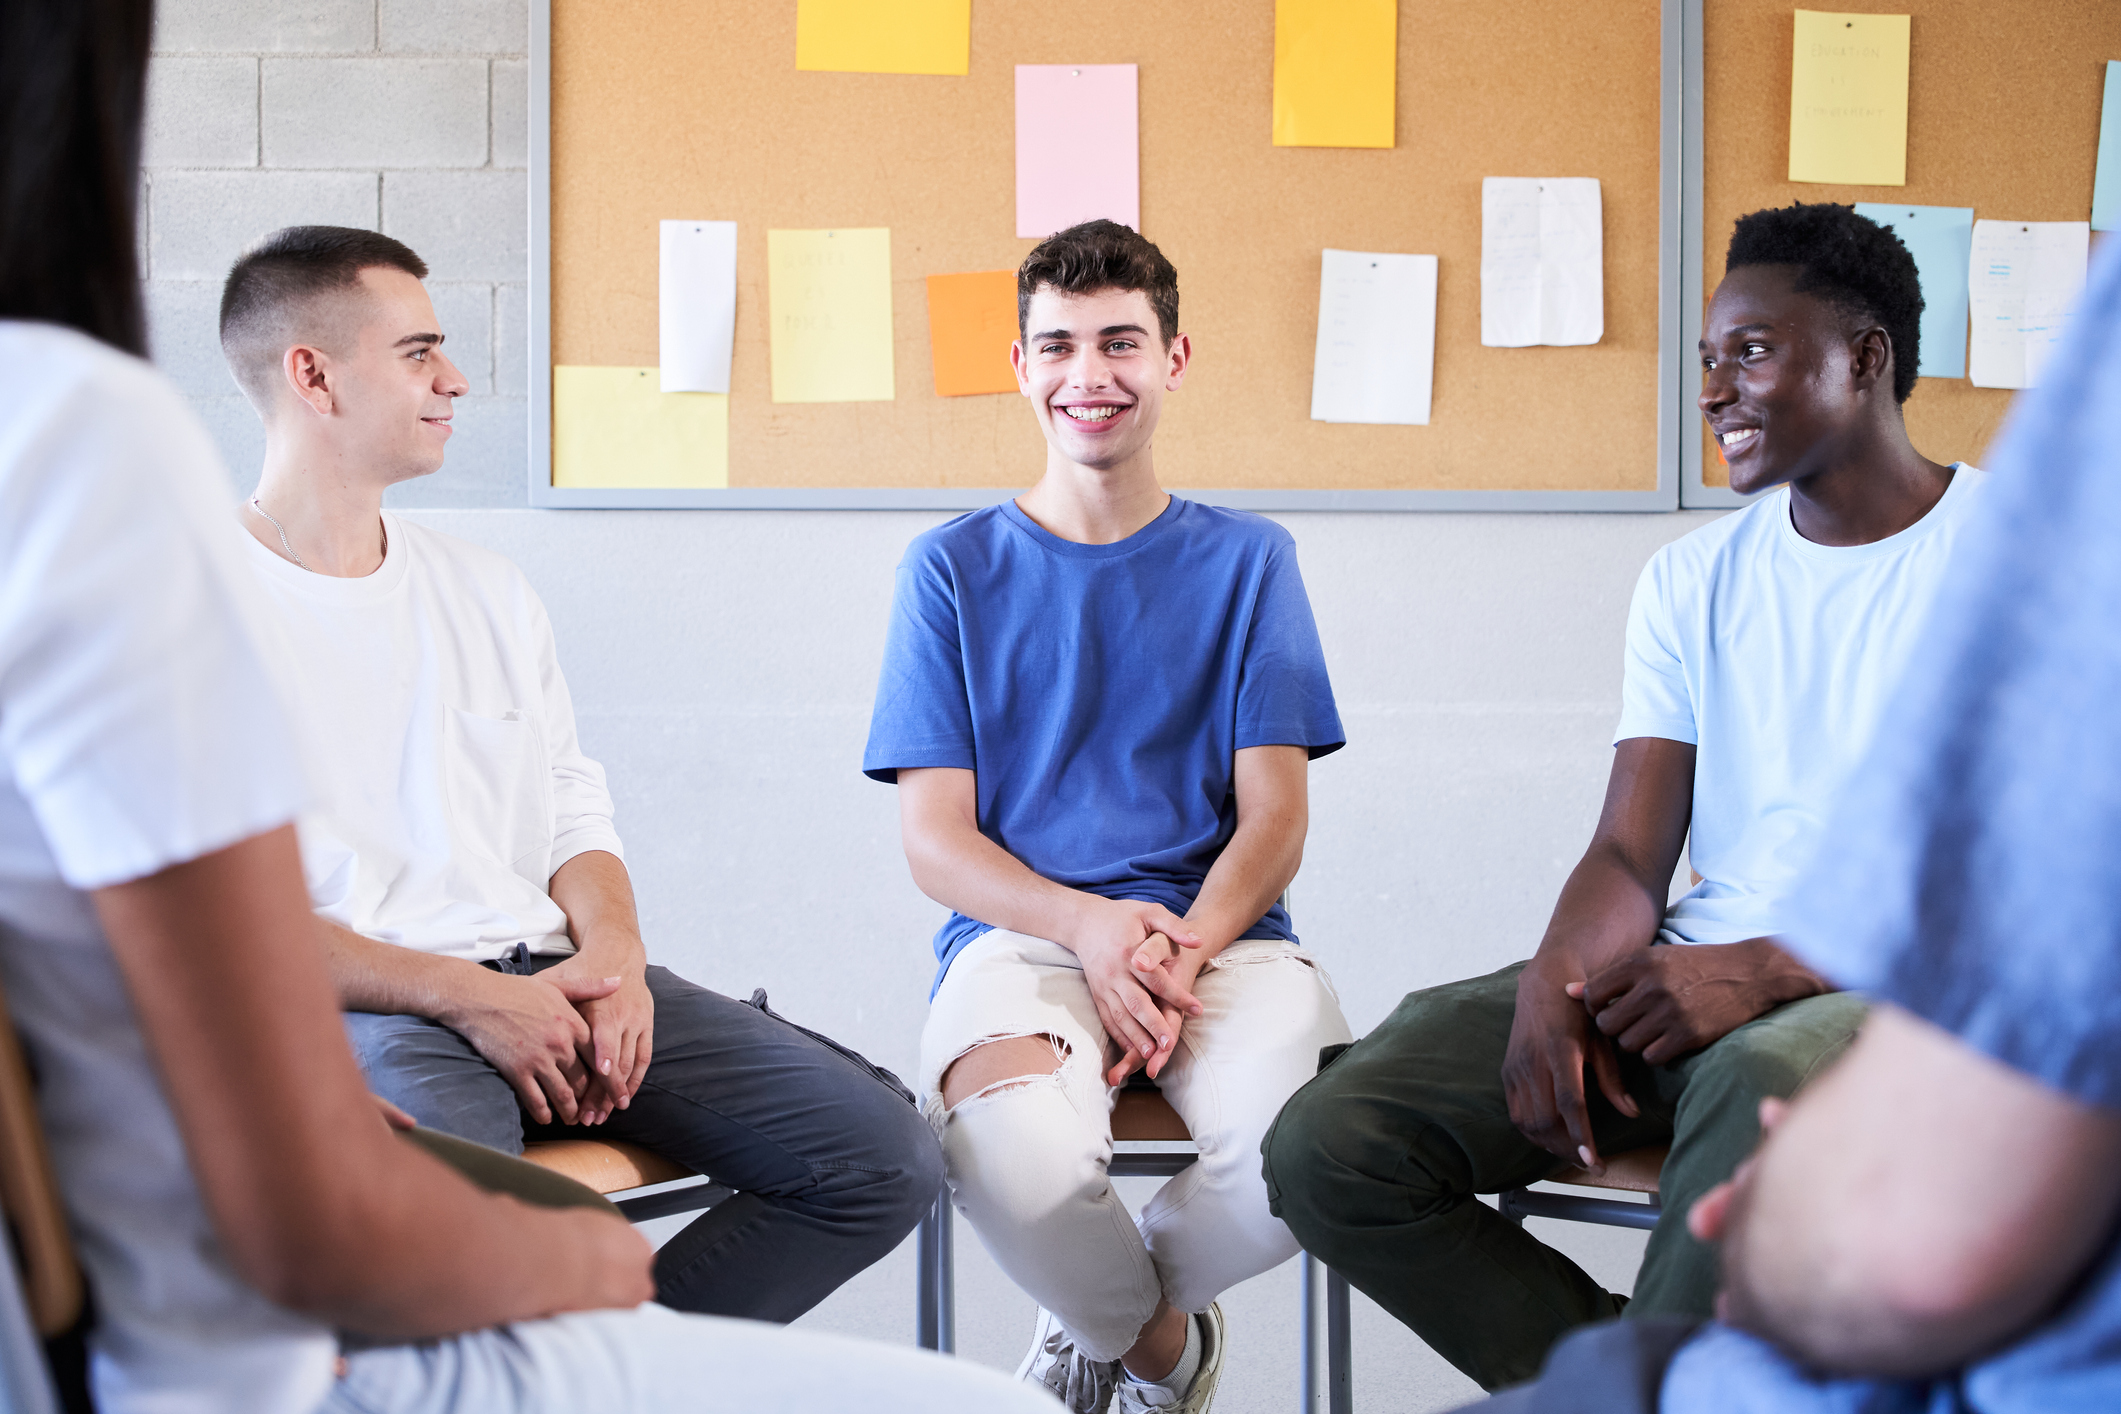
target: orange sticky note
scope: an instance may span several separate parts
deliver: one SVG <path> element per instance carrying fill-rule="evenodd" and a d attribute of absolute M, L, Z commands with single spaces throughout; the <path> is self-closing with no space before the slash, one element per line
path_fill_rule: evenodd
<path fill-rule="evenodd" d="M 928 307 L 935 385 L 938 396 L 1017 392 L 1018 386 L 1010 361 L 1010 348 L 1017 336 L 1016 274 L 1012 270 L 927 276 Z"/>

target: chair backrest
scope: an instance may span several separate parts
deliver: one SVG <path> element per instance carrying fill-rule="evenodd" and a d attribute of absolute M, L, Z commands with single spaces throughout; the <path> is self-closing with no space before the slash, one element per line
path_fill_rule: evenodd
<path fill-rule="evenodd" d="M 4 998 L 0 993 L 0 1206 L 13 1232 L 28 1314 L 38 1333 L 49 1338 L 70 1329 L 81 1314 L 84 1285 L 51 1166 L 26 1062 Z"/>
<path fill-rule="evenodd" d="M 0 1410 L 7 1414 L 55 1414 L 59 1404 L 40 1339 L 67 1332 L 81 1316 L 84 1286 L 50 1164 L 27 1066 L 4 997 L 0 992 L 0 1208 L 14 1242 L 0 1242 Z"/>

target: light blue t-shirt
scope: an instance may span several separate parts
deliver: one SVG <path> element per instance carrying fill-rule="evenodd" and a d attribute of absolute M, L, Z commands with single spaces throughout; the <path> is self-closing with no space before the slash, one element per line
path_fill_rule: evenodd
<path fill-rule="evenodd" d="M 1235 828 L 1234 752 L 1259 745 L 1303 745 L 1314 759 L 1345 743 L 1291 535 L 1259 516 L 1173 499 L 1154 521 L 1125 540 L 1104 546 L 1069 542 L 1039 527 L 1012 501 L 970 513 L 917 537 L 899 568 L 890 630 L 863 770 L 889 784 L 900 768 L 949 767 L 975 770 L 981 832 L 1046 879 L 1109 898 L 1153 901 L 1183 916 Z M 957 952 L 991 925 L 954 913 L 936 935 L 937 986 Z M 1242 936 L 1295 940 L 1279 903 Z"/>
<path fill-rule="evenodd" d="M 1822 974 L 1921 1016 L 1995 1059 L 2086 1104 L 2121 1110 L 2121 704 L 2121 451 L 2112 419 L 2121 402 L 2121 246 L 2104 252 L 2071 331 L 2035 391 L 2021 400 L 1995 454 L 1996 482 L 1887 716 L 1891 724 L 1850 784 L 1789 911 L 1788 944 Z M 1717 1325 L 1683 1347 L 1666 1373 L 1661 1408 L 1668 1414 L 2070 1414 L 2121 1410 L 2121 1237 L 2113 1237 L 2060 1309 L 2018 1339 L 1950 1377 L 1928 1381 L 1813 1380 L 1764 1342 Z"/>
<path fill-rule="evenodd" d="M 1838 793 L 1868 746 L 1943 583 L 1954 545 L 1980 505 L 1984 472 L 1962 463 L 1938 503 L 1917 523 L 1886 539 L 1846 548 L 1816 544 L 1796 532 L 1787 486 L 1660 549 L 1644 569 L 1629 610 L 1622 713 L 1614 738 L 1656 737 L 1697 745 L 1688 861 L 1703 880 L 1668 909 L 1660 936 L 1668 943 L 1726 944 L 1777 934 L 1787 893 L 1810 858 Z"/>

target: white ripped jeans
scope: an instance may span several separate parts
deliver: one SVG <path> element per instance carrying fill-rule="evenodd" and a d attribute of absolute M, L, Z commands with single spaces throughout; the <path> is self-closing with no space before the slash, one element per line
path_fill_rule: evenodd
<path fill-rule="evenodd" d="M 1237 941 L 1204 967 L 1193 988 L 1205 1014 L 1185 1021 L 1175 1052 L 1156 1081 L 1201 1150 L 1199 1159 L 1156 1192 L 1137 1226 L 1108 1181 L 1114 1090 L 1103 1081 L 1107 1040 L 1078 959 L 1056 943 L 995 929 L 974 940 L 950 966 L 923 1032 L 920 1075 L 928 1114 L 942 1141 L 953 1200 L 1003 1271 L 1063 1324 L 1091 1359 L 1113 1360 L 1133 1344 L 1161 1298 L 1187 1313 L 1203 1311 L 1228 1287 L 1274 1267 L 1300 1250 L 1285 1225 L 1271 1214 L 1261 1170 L 1261 1138 L 1287 1098 L 1315 1074 L 1320 1047 L 1353 1039 L 1329 979 L 1298 945 L 1271 940 Z M 942 1075 L 956 1058 L 988 1041 L 1051 1035 L 1066 1055 L 1056 1074 L 998 1083 L 946 1110 L 940 1095 Z"/>

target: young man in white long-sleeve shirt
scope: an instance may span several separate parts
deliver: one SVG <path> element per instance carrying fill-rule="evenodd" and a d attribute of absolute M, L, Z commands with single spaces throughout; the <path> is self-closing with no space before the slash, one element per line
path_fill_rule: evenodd
<path fill-rule="evenodd" d="M 425 1125 L 505 1151 L 587 1126 L 648 1148 L 739 1190 L 663 1247 L 657 1262 L 658 1300 L 679 1309 L 789 1321 L 895 1246 L 932 1202 L 942 1174 L 935 1141 L 893 1078 L 756 1006 L 716 995 L 648 963 L 601 767 L 581 751 L 549 620 L 522 573 L 505 558 L 382 511 L 387 487 L 440 469 L 462 378 L 446 356 L 417 255 L 388 236 L 338 227 L 293 227 L 269 235 L 236 263 L 224 287 L 220 334 L 234 374 L 266 423 L 267 451 L 258 491 L 241 509 L 251 560 L 319 786 L 316 809 L 302 820 L 303 859 L 352 1043 L 372 1086 Z"/>

